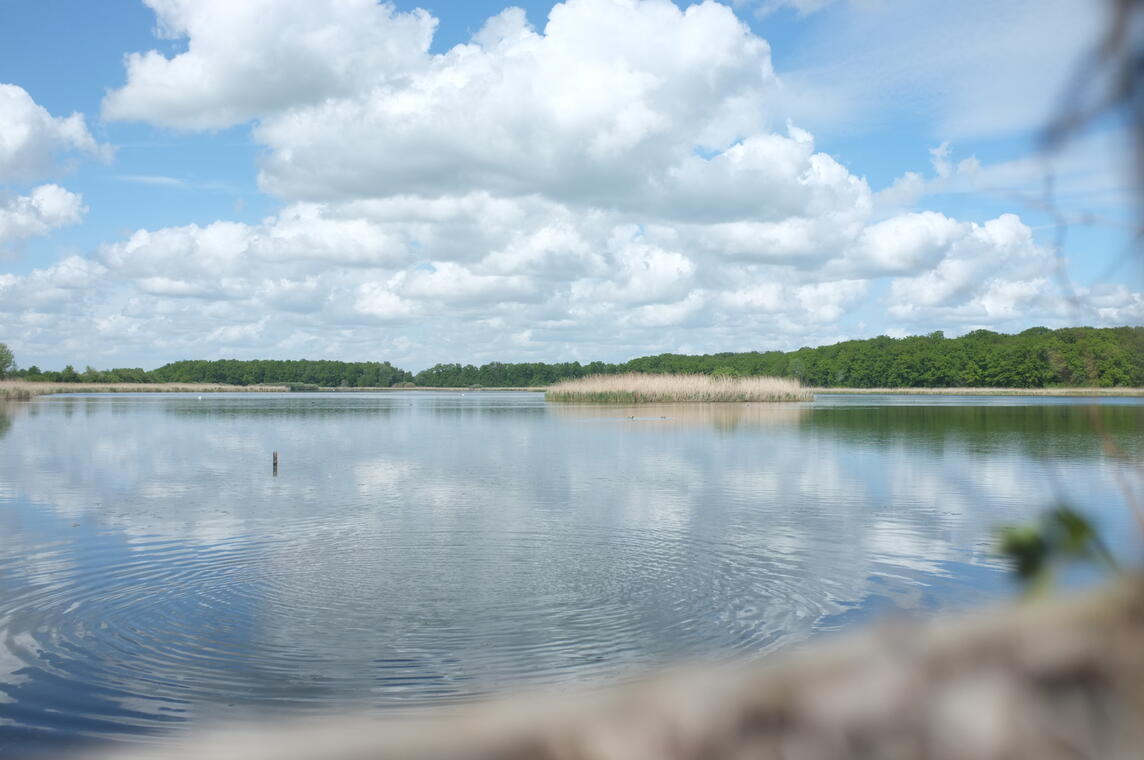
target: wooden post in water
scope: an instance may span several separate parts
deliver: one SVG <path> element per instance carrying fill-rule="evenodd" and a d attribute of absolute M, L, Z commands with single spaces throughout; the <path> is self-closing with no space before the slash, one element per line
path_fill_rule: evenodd
<path fill-rule="evenodd" d="M 272 455 L 272 474 L 276 477 L 278 473 L 278 452 L 274 451 Z"/>

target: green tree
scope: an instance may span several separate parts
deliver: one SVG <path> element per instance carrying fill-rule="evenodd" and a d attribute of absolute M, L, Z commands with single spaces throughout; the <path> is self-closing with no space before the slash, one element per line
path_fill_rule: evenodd
<path fill-rule="evenodd" d="M 6 376 L 15 369 L 15 365 L 14 356 L 11 350 L 4 343 L 0 343 L 0 379 Z"/>

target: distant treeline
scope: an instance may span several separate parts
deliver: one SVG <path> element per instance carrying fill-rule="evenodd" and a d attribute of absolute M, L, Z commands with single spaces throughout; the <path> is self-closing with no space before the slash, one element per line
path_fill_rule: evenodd
<path fill-rule="evenodd" d="M 963 387 L 1144 386 L 1144 327 L 1046 329 L 1038 326 L 1012 336 L 981 329 L 950 340 L 940 332 L 897 339 L 884 336 L 786 352 L 719 354 L 693 357 L 668 354 L 631 360 L 624 368 L 644 372 L 722 372 L 796 377 L 808 386 L 869 388 L 888 387 Z"/>
<path fill-rule="evenodd" d="M 35 367 L 9 372 L 7 376 L 61 382 L 194 382 L 244 385 L 285 384 L 307 389 L 315 387 L 390 387 L 407 383 L 429 387 L 536 387 L 586 375 L 630 372 L 697 373 L 732 376 L 764 375 L 797 378 L 807 386 L 871 388 L 926 387 L 969 387 L 1144 386 L 1144 327 L 1046 329 L 1038 326 L 1012 336 L 980 329 L 957 338 L 946 338 L 941 332 L 902 338 L 879 337 L 793 351 L 726 353 L 696 356 L 667 354 L 637 358 L 623 363 L 490 363 L 482 365 L 438 364 L 415 375 L 384 362 L 251 360 L 179 361 L 148 372 L 141 369 L 83 370 L 42 371 Z"/>
<path fill-rule="evenodd" d="M 1066 327 L 1061 330 L 1035 327 L 1013 336 L 980 329 L 955 339 L 938 332 L 906 338 L 879 337 L 793 351 L 767 351 L 763 353 L 643 356 L 621 364 L 590 363 L 540 364 L 439 364 L 414 375 L 413 382 L 418 386 L 469 387 L 514 387 L 537 386 L 585 375 L 624 372 L 696 372 L 744 377 L 755 374 L 799 379 L 807 386 L 857 388 L 929 388 L 968 387 L 1041 388 L 1055 386 L 1144 386 L 1144 327 Z"/>
<path fill-rule="evenodd" d="M 412 380 L 412 373 L 393 367 L 389 362 L 345 362 L 325 360 L 190 360 L 171 363 L 151 371 L 135 368 L 121 368 L 101 371 L 90 367 L 79 373 L 71 365 L 58 372 L 42 371 L 34 366 L 9 374 L 14 377 L 35 381 L 111 383 L 115 382 L 160 383 L 170 382 L 245 385 L 269 384 L 297 386 L 301 388 L 334 387 L 390 387 Z"/>
<path fill-rule="evenodd" d="M 885 336 L 787 352 L 780 351 L 691 355 L 665 354 L 643 357 L 619 364 L 535 363 L 469 365 L 439 364 L 414 375 L 415 385 L 447 387 L 512 387 L 543 386 L 556 381 L 589 375 L 631 372 L 660 373 L 700 373 L 734 376 L 764 375 L 797 378 L 807 386 L 872 388 L 883 387 L 969 387 L 1144 386 L 1144 327 L 1046 329 L 1038 326 L 1013 336 L 980 329 L 958 338 L 947 338 L 940 332 L 897 339 Z"/>

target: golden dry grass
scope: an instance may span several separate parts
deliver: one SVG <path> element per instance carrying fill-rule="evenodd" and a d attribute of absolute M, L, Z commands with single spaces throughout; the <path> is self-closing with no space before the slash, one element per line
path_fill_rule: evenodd
<path fill-rule="evenodd" d="M 654 374 L 629 373 L 614 375 L 597 375 L 561 382 L 550 386 L 545 395 L 546 400 L 567 402 L 616 403 L 737 402 L 806 401 L 813 400 L 813 393 L 802 388 L 797 380 L 769 377 L 750 377 L 740 378 L 718 377 L 702 374 Z"/>
<path fill-rule="evenodd" d="M 0 381 L 0 399 L 17 400 L 27 400 L 36 396 L 66 393 L 203 393 L 226 392 L 284 392 L 290 390 L 285 386 L 260 385 L 256 386 L 243 386 L 220 384 L 169 383 L 67 383 L 33 382 L 14 380 Z"/>

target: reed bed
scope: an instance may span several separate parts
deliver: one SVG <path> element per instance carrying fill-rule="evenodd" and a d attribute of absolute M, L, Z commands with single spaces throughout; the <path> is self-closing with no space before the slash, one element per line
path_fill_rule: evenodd
<path fill-rule="evenodd" d="M 803 388 L 797 380 L 771 377 L 746 377 L 742 378 L 718 377 L 702 374 L 653 374 L 630 373 L 615 375 L 597 375 L 561 382 L 549 387 L 545 395 L 548 401 L 630 404 L 691 402 L 764 402 L 813 401 L 813 393 Z"/>
<path fill-rule="evenodd" d="M 36 396 L 69 393 L 207 393 L 230 392 L 284 392 L 289 390 L 287 386 L 268 385 L 246 386 L 219 384 L 173 383 L 68 383 L 34 382 L 15 380 L 0 381 L 0 399 L 11 400 L 28 400 Z"/>
<path fill-rule="evenodd" d="M 979 387 L 956 387 L 934 388 L 906 387 L 902 388 L 812 388 L 811 391 L 817 394 L 857 394 L 922 395 L 1015 396 L 1076 397 L 1135 397 L 1144 396 L 1144 388 L 1124 387 L 1059 387 L 1037 388 Z"/>

